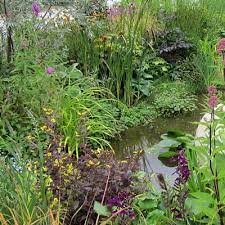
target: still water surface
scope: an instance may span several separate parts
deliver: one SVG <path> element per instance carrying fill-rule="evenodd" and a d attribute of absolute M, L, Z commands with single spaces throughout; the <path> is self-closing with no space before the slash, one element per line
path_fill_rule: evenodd
<path fill-rule="evenodd" d="M 155 121 L 153 125 L 134 127 L 136 128 L 131 128 L 123 132 L 120 137 L 112 141 L 112 145 L 115 151 L 119 157 L 123 158 L 128 157 L 133 154 L 134 151 L 143 150 L 145 151 L 141 158 L 140 163 L 141 169 L 151 174 L 154 173 L 162 173 L 169 183 L 172 183 L 176 177 L 175 170 L 175 165 L 170 163 L 167 161 L 160 161 L 158 158 L 158 153 L 149 150 L 152 146 L 160 141 L 160 136 L 165 133 L 169 130 L 179 130 L 194 135 L 197 127 L 197 125 L 192 123 L 200 120 L 202 116 L 201 110 L 198 109 L 193 112 L 186 115 L 181 116 L 174 118 L 160 118 Z"/>

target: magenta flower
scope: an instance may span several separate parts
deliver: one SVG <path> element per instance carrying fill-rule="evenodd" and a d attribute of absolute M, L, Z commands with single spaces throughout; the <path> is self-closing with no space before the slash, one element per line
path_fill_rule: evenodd
<path fill-rule="evenodd" d="M 33 2 L 32 5 L 32 11 L 35 16 L 39 16 L 39 14 L 41 11 L 41 7 L 39 3 L 37 2 Z"/>
<path fill-rule="evenodd" d="M 208 106 L 213 109 L 214 108 L 218 105 L 218 100 L 219 100 L 217 96 L 213 95 L 212 97 L 211 95 L 208 101 Z"/>
<path fill-rule="evenodd" d="M 208 89 L 208 94 L 211 95 L 215 95 L 217 92 L 217 88 L 214 86 L 209 86 Z"/>
<path fill-rule="evenodd" d="M 48 67 L 46 72 L 48 73 L 46 74 L 50 74 L 49 75 L 54 73 L 55 71 L 56 70 L 52 67 Z"/>
<path fill-rule="evenodd" d="M 222 54 L 223 52 L 224 50 L 225 52 L 225 38 L 224 38 L 220 39 L 220 40 L 217 45 L 217 52 L 218 54 Z"/>

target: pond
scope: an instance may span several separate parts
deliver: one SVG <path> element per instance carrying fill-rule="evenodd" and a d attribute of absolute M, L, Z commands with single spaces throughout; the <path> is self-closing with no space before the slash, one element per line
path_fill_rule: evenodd
<path fill-rule="evenodd" d="M 176 177 L 176 174 L 174 174 L 176 168 L 174 164 L 167 161 L 162 161 L 158 159 L 158 153 L 151 151 L 151 147 L 156 144 L 160 141 L 160 136 L 170 130 L 178 130 L 194 135 L 198 125 L 192 123 L 201 120 L 202 114 L 200 108 L 199 108 L 194 111 L 186 115 L 181 116 L 173 118 L 160 118 L 154 121 L 153 125 L 135 127 L 127 130 L 122 133 L 119 138 L 114 139 L 112 142 L 112 146 L 118 156 L 123 159 L 123 158 L 131 156 L 135 152 L 140 150 L 144 150 L 143 154 L 140 161 L 140 165 L 141 169 L 145 171 L 149 174 L 156 174 L 160 173 L 163 174 L 167 181 L 171 184 L 173 183 Z"/>

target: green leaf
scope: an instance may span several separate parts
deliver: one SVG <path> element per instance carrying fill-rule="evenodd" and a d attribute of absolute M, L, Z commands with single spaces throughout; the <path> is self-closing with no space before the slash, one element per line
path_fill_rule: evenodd
<path fill-rule="evenodd" d="M 190 211 L 196 215 L 203 214 L 208 216 L 212 218 L 213 217 L 215 217 L 217 213 L 215 209 L 214 208 L 215 204 L 215 200 L 209 193 L 199 192 L 193 192 L 195 193 L 190 193 L 190 196 L 192 196 L 195 198 L 190 197 L 185 201 L 185 205 Z"/>
<path fill-rule="evenodd" d="M 151 225 L 158 224 L 158 221 L 163 221 L 164 213 L 164 212 L 158 209 L 156 209 L 148 213 L 147 218 L 147 224 Z"/>
<path fill-rule="evenodd" d="M 168 70 L 169 69 L 165 66 L 163 66 L 162 69 L 163 72 L 167 72 Z"/>
<path fill-rule="evenodd" d="M 167 132 L 167 136 L 171 138 L 182 137 L 180 136 L 185 136 L 185 133 L 181 132 L 183 131 L 175 130 L 170 130 Z"/>
<path fill-rule="evenodd" d="M 178 155 L 176 154 L 178 153 L 171 151 L 166 151 L 168 152 L 164 152 L 159 154 L 159 158 L 170 158 Z"/>
<path fill-rule="evenodd" d="M 111 214 L 107 206 L 103 206 L 102 204 L 97 201 L 95 201 L 94 206 L 94 210 L 98 215 L 105 216 L 110 216 Z"/>
<path fill-rule="evenodd" d="M 69 73 L 70 78 L 74 79 L 78 79 L 82 78 L 83 75 L 81 71 L 79 70 L 74 70 L 76 71 L 71 71 L 70 75 Z"/>
<path fill-rule="evenodd" d="M 153 209 L 157 207 L 157 202 L 153 199 L 146 199 L 140 202 L 139 203 L 140 208 L 143 209 Z"/>

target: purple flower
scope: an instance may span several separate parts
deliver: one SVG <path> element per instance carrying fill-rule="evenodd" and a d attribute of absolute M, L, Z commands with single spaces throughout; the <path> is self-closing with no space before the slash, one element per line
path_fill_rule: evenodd
<path fill-rule="evenodd" d="M 129 205 L 129 201 L 131 198 L 128 193 L 124 192 L 120 193 L 116 196 L 108 200 L 108 206 L 112 208 L 112 207 L 116 207 L 116 209 L 112 211 L 112 214 L 116 214 L 119 210 L 120 211 L 118 215 L 122 216 L 122 217 L 126 216 L 130 218 L 131 220 L 135 219 L 135 214 L 133 210 Z"/>
<path fill-rule="evenodd" d="M 176 171 L 176 172 L 178 175 L 178 176 L 175 181 L 176 185 L 182 184 L 186 183 L 190 175 L 190 172 L 188 166 L 188 162 L 185 156 L 185 152 L 184 149 L 181 149 L 178 154 L 178 165 Z"/>
<path fill-rule="evenodd" d="M 39 16 L 39 14 L 41 11 L 41 7 L 39 3 L 37 2 L 33 2 L 32 5 L 32 11 L 35 16 Z"/>
<path fill-rule="evenodd" d="M 209 86 L 208 89 L 208 94 L 211 95 L 215 95 L 217 92 L 217 88 L 214 86 Z"/>
<path fill-rule="evenodd" d="M 113 6 L 112 7 L 107 9 L 106 11 L 108 15 L 111 20 L 121 15 L 123 11 L 123 9 L 121 7 Z"/>
<path fill-rule="evenodd" d="M 217 45 L 217 52 L 218 54 L 222 54 L 225 49 L 225 38 L 224 38 L 220 39 L 220 40 Z"/>
<path fill-rule="evenodd" d="M 52 67 L 48 67 L 46 72 L 48 73 L 46 74 L 50 74 L 49 75 L 55 72 L 55 69 Z"/>
<path fill-rule="evenodd" d="M 115 206 L 119 207 L 123 207 L 123 199 L 117 196 L 114 197 L 109 200 L 108 201 L 108 205 L 111 207 Z"/>
<path fill-rule="evenodd" d="M 217 96 L 213 95 L 212 97 L 211 95 L 208 101 L 208 106 L 213 109 L 214 108 L 218 105 L 218 100 L 219 100 Z"/>

